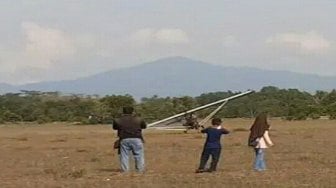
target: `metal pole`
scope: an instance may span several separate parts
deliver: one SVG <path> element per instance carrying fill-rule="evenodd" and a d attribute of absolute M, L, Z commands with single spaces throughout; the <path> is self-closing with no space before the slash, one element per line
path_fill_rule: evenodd
<path fill-rule="evenodd" d="M 202 127 L 203 126 L 219 111 L 226 105 L 228 101 L 223 102 L 220 106 L 219 106 L 211 113 L 199 123 Z"/>
<path fill-rule="evenodd" d="M 189 110 L 185 112 L 180 113 L 155 122 L 148 124 L 147 127 L 151 127 L 156 125 L 170 120 L 178 117 L 183 116 L 187 114 L 201 110 L 215 105 L 218 104 L 225 103 L 223 102 L 228 102 L 230 100 L 244 96 L 252 93 L 254 91 L 246 91 L 246 92 L 235 95 L 230 97 L 213 102 L 196 108 Z"/>

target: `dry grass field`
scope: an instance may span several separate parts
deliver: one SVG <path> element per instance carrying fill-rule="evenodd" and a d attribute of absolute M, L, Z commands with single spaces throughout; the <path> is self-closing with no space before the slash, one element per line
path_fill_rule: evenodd
<path fill-rule="evenodd" d="M 297 187 L 336 187 L 336 122 L 327 120 L 295 121 L 291 122 L 278 120 L 272 120 L 271 137 L 276 145 L 267 151 L 266 156 L 268 170 L 261 173 L 252 171 L 253 152 L 246 145 L 249 127 L 253 120 L 234 120 L 225 120 L 225 126 L 233 132 L 229 136 L 222 138 L 223 148 L 218 172 L 214 173 L 195 174 L 204 140 L 203 136 L 199 133 L 163 132 L 149 130 L 145 131 L 146 147 L 146 160 L 147 172 L 141 176 L 133 173 L 124 175 L 118 172 L 118 155 L 112 148 L 116 135 L 112 131 L 110 126 L 82 126 L 60 125 L 4 125 L 0 127 L 0 187 L 69 187 L 73 188 L 78 187 L 143 187 L 147 188 L 156 187 L 160 188 L 171 187 Z"/>

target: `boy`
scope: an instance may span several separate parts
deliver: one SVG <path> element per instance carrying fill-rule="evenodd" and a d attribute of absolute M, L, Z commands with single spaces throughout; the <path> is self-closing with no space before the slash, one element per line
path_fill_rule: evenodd
<path fill-rule="evenodd" d="M 220 118 L 215 118 L 213 119 L 212 120 L 212 126 L 201 130 L 202 133 L 206 133 L 207 134 L 207 138 L 205 143 L 204 146 L 200 161 L 200 165 L 196 173 L 209 172 L 217 171 L 216 170 L 220 155 L 221 151 L 220 137 L 221 139 L 222 134 L 227 134 L 230 132 L 224 128 L 220 127 L 222 122 Z M 211 154 L 212 160 L 209 170 L 205 170 L 205 166 L 210 156 Z"/>

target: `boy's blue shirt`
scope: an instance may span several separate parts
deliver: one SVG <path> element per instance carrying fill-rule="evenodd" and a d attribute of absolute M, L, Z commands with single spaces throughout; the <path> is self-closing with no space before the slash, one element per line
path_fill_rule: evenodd
<path fill-rule="evenodd" d="M 219 129 L 213 127 L 209 127 L 209 128 L 204 129 L 200 132 L 208 134 L 207 135 L 207 138 L 204 147 L 206 148 L 213 149 L 217 148 L 221 148 L 221 146 L 220 139 L 223 134 L 228 134 L 229 132 L 229 131 L 223 128 Z"/>

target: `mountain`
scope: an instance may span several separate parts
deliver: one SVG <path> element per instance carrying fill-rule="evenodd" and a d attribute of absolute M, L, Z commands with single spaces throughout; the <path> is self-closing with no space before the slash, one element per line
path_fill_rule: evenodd
<path fill-rule="evenodd" d="M 170 57 L 143 64 L 133 67 L 110 71 L 83 78 L 72 80 L 36 83 L 17 86 L 16 89 L 47 91 L 60 91 L 65 93 L 90 94 L 97 94 L 101 95 L 112 94 L 130 94 L 138 98 L 155 95 L 164 96 L 177 96 L 186 95 L 195 96 L 205 92 L 233 90 L 231 91 L 243 91 L 249 89 L 258 90 L 264 86 L 272 85 L 281 88 L 295 88 L 312 92 L 316 90 L 330 90 L 336 87 L 336 77 L 325 77 L 309 74 L 303 74 L 286 71 L 274 71 L 243 67 L 225 67 L 206 63 L 182 57 Z"/>
<path fill-rule="evenodd" d="M 16 90 L 17 89 L 13 86 L 5 83 L 0 83 L 0 93 L 2 93 L 15 92 Z"/>

